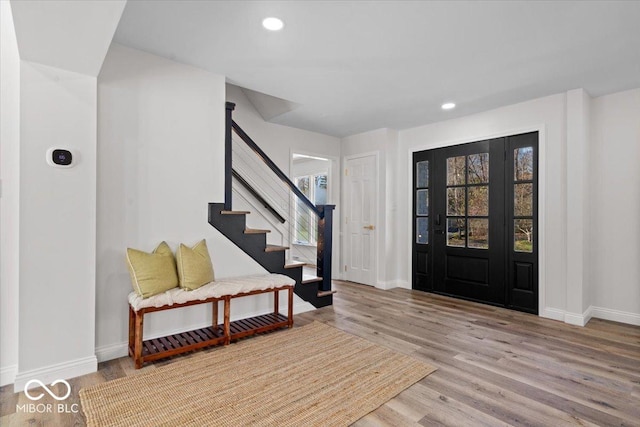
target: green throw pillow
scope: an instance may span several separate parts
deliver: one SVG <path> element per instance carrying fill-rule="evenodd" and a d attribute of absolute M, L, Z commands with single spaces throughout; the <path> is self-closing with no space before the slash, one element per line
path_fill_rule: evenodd
<path fill-rule="evenodd" d="M 214 281 L 214 273 L 210 257 L 205 240 L 203 239 L 192 248 L 187 247 L 183 244 L 180 244 L 176 254 L 178 275 L 179 279 L 179 286 L 184 289 L 193 290 L 213 281 Z"/>
<path fill-rule="evenodd" d="M 176 271 L 176 264 L 172 251 L 164 240 L 152 253 L 149 253 L 134 249 L 127 248 L 127 261 L 134 291 L 143 298 L 147 298 L 154 295 L 161 293 L 178 286 L 178 279 Z"/>

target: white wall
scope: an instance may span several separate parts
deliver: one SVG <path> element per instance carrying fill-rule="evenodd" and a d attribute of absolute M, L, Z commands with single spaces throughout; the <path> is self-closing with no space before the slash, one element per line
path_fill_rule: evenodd
<path fill-rule="evenodd" d="M 293 164 L 291 170 L 291 177 L 311 175 L 322 173 L 327 173 L 329 170 L 330 162 L 326 160 L 312 159 L 303 159 L 294 159 Z"/>
<path fill-rule="evenodd" d="M 399 157 L 400 171 L 398 178 L 400 185 L 398 212 L 400 220 L 405 226 L 397 229 L 399 259 L 404 261 L 398 276 L 410 288 L 411 256 L 411 235 L 410 195 L 412 183 L 411 153 L 417 151 L 535 130 L 540 130 L 539 194 L 540 284 L 540 313 L 545 316 L 563 320 L 566 309 L 566 122 L 565 118 L 566 104 L 566 94 L 558 94 L 470 116 L 400 131 Z"/>
<path fill-rule="evenodd" d="M 180 242 L 192 244 L 206 237 L 217 278 L 265 272 L 260 266 L 208 224 L 208 203 L 224 201 L 224 148 L 225 86 L 224 77 L 115 44 L 110 48 L 99 77 L 98 92 L 98 187 L 96 349 L 99 361 L 126 355 L 128 316 L 126 298 L 132 289 L 125 263 L 125 248 L 131 247 L 149 251 L 165 239 L 174 250 Z M 174 331 L 208 325 L 211 318 L 210 307 L 198 306 L 154 314 L 145 320 L 145 336 L 159 336 Z M 268 312 L 272 307 L 269 296 L 263 295 L 235 301 L 231 313 L 233 318 Z"/>
<path fill-rule="evenodd" d="M 567 92 L 566 119 L 566 129 L 567 161 L 566 165 L 567 195 L 566 204 L 567 226 L 567 247 L 566 312 L 578 314 L 565 319 L 570 323 L 584 325 L 586 319 L 585 312 L 590 305 L 590 293 L 588 268 L 589 220 L 588 196 L 589 190 L 590 118 L 590 107 L 591 99 L 584 89 L 577 89 Z"/>
<path fill-rule="evenodd" d="M 346 159 L 356 157 L 364 154 L 377 153 L 378 157 L 378 187 L 377 192 L 378 202 L 376 231 L 377 261 L 377 270 L 375 286 L 384 289 L 405 285 L 398 281 L 398 265 L 396 236 L 397 222 L 397 193 L 396 188 L 398 136 L 398 131 L 384 128 L 347 137 L 342 139 L 342 151 L 344 168 L 346 165 Z M 343 184 L 342 193 L 342 203 L 346 204 L 346 189 Z M 342 253 L 347 254 L 345 246 L 346 242 L 342 239 Z M 346 228 L 344 211 L 340 223 Z M 341 263 L 341 268 L 347 263 L 344 258 Z"/>
<path fill-rule="evenodd" d="M 96 78 L 33 63 L 22 61 L 21 67 L 20 176 L 20 216 L 19 371 L 15 384 L 17 390 L 28 380 L 35 377 L 45 382 L 52 379 L 39 370 L 46 368 L 50 375 L 69 377 L 95 371 L 96 363 L 94 354 L 95 264 L 96 142 Z M 70 149 L 74 154 L 75 166 L 69 169 L 53 168 L 45 162 L 45 153 L 50 146 Z"/>
<path fill-rule="evenodd" d="M 13 382 L 17 371 L 18 359 L 18 298 L 19 260 L 18 256 L 19 246 L 19 200 L 20 100 L 20 61 L 12 17 L 10 2 L 0 0 L 0 93 L 0 177 L 0 252 L 0 387 Z"/>
<path fill-rule="evenodd" d="M 589 210 L 591 214 L 591 234 L 588 263 L 591 280 L 591 301 L 594 316 L 640 325 L 640 192 L 638 188 L 640 181 L 640 88 L 593 99 L 591 107 L 591 131 L 592 139 L 589 169 Z"/>

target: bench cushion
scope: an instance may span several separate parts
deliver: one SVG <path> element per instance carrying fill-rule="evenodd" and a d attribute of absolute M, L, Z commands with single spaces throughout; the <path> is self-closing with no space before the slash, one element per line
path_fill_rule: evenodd
<path fill-rule="evenodd" d="M 144 299 L 134 292 L 130 293 L 128 297 L 129 303 L 135 312 L 143 308 L 169 306 L 197 300 L 205 300 L 209 298 L 220 298 L 227 295 L 236 295 L 242 293 L 246 293 L 257 290 L 266 290 L 288 285 L 295 285 L 295 281 L 287 276 L 279 274 L 256 274 L 258 275 L 245 276 L 223 279 L 209 283 L 201 287 L 191 291 L 178 288 L 174 288 L 160 294 Z"/>

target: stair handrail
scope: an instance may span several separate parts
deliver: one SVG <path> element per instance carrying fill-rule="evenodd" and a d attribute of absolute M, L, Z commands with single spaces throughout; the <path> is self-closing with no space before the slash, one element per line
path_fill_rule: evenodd
<path fill-rule="evenodd" d="M 231 127 L 245 144 L 251 148 L 256 154 L 276 175 L 306 206 L 320 218 L 324 218 L 324 212 L 317 208 L 288 177 L 246 133 L 231 117 L 231 112 L 235 108 L 235 104 L 227 102 L 227 124 L 230 120 Z M 230 143 L 227 152 L 230 157 L 231 147 Z M 231 164 L 229 164 L 229 169 L 231 169 Z M 229 104 L 233 106 L 230 108 Z M 229 140 L 231 137 L 229 134 Z"/>
<path fill-rule="evenodd" d="M 285 219 L 265 198 L 246 180 L 234 169 L 232 167 L 232 176 L 235 177 L 238 182 L 254 197 L 281 223 L 286 223 Z"/>

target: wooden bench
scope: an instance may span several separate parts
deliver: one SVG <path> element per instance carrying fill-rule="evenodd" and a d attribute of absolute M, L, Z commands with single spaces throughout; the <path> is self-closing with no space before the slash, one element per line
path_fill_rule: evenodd
<path fill-rule="evenodd" d="M 134 360 L 136 369 L 141 368 L 144 363 L 211 346 L 228 344 L 232 341 L 248 336 L 285 327 L 291 328 L 293 324 L 293 289 L 296 282 L 286 276 L 277 274 L 267 274 L 234 278 L 211 283 L 191 292 L 177 288 L 145 299 L 132 292 L 129 296 L 129 354 Z M 148 313 L 196 305 L 212 303 L 212 326 L 147 340 L 143 340 L 144 315 Z M 238 298 L 265 293 L 274 293 L 274 309 L 271 313 L 230 322 L 231 300 Z M 286 317 L 279 313 L 279 291 L 288 291 L 288 313 Z M 222 323 L 218 323 L 219 315 L 218 310 L 219 302 L 223 302 L 224 309 Z"/>

